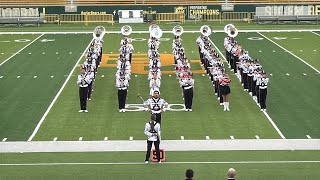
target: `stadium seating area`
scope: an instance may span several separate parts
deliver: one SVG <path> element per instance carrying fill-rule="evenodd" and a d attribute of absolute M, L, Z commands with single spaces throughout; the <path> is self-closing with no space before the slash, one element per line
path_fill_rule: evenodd
<path fill-rule="evenodd" d="M 72 0 L 74 1 L 68 0 L 0 0 L 0 6 L 15 6 L 20 5 L 18 6 L 24 5 L 28 6 L 29 5 L 60 5 L 71 4 L 71 2 L 76 5 L 122 5 L 126 4 L 135 5 L 139 5 L 143 4 L 148 5 L 153 5 L 174 4 L 178 5 L 185 4 L 221 4 L 225 3 L 225 0 L 166 0 L 162 1 L 156 0 Z M 294 4 L 292 3 L 301 4 L 314 4 L 320 2 L 317 0 L 228 0 L 228 3 L 239 4 L 285 4 L 289 3 Z"/>

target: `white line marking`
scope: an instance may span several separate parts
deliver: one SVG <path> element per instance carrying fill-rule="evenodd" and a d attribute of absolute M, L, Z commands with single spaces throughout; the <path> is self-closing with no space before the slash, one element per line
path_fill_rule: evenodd
<path fill-rule="evenodd" d="M 256 32 L 271 42 L 287 52 L 301 61 L 317 72 L 320 73 L 320 71 L 315 68 L 311 65 L 302 59 L 286 49 L 275 42 L 269 38 L 259 32 Z"/>
<path fill-rule="evenodd" d="M 28 44 L 18 51 L 4 61 L 0 64 L 1 67 L 4 63 L 5 63 L 11 59 L 16 55 L 22 51 L 36 41 L 44 35 L 44 33 L 42 33 L 42 34 Z"/>
<path fill-rule="evenodd" d="M 291 74 L 287 73 L 285 74 L 288 76 Z"/>
<path fill-rule="evenodd" d="M 104 139 L 105 141 L 108 140 L 108 137 L 105 137 Z"/>
<path fill-rule="evenodd" d="M 93 38 L 90 43 L 89 43 L 87 47 L 83 52 L 81 56 L 80 56 L 78 60 L 75 64 L 73 68 L 69 74 L 69 75 L 66 79 L 64 83 L 54 98 L 46 111 L 35 128 L 33 132 L 29 138 L 28 141 L 32 141 L 32 140 L 38 131 L 43 122 L 51 109 L 53 105 L 56 101 L 60 95 L 67 83 L 71 77 L 73 73 L 77 67 L 77 66 L 86 52 L 90 46 L 93 40 Z"/>
<path fill-rule="evenodd" d="M 79 141 L 82 141 L 83 139 L 83 137 L 79 137 Z"/>
<path fill-rule="evenodd" d="M 53 141 L 57 141 L 58 138 L 56 137 L 54 137 Z"/>
<path fill-rule="evenodd" d="M 217 161 L 191 162 L 162 162 L 165 164 L 293 164 L 298 163 L 296 164 L 305 163 L 320 163 L 320 161 L 316 160 L 317 161 Z M 75 162 L 71 163 L 24 163 L 16 164 L 10 163 L 4 164 L 0 164 L 0 166 L 50 166 L 69 165 L 142 165 L 146 166 L 144 162 L 117 162 L 111 163 L 113 162 L 100 162 L 94 163 L 96 162 L 84 163 L 78 163 Z"/>
<path fill-rule="evenodd" d="M 267 112 L 263 111 L 263 112 L 267 118 L 274 128 L 278 133 L 282 139 L 287 139 L 285 137 L 277 126 L 271 118 Z"/>
<path fill-rule="evenodd" d="M 129 139 L 131 142 L 133 139 L 133 137 L 131 135 Z"/>
<path fill-rule="evenodd" d="M 184 136 L 181 136 L 180 139 L 183 140 L 184 140 Z"/>
<path fill-rule="evenodd" d="M 306 136 L 308 139 L 312 139 L 310 135 L 306 135 Z"/>
<path fill-rule="evenodd" d="M 7 139 L 8 138 L 4 138 L 3 137 L 2 142 L 5 142 Z"/>
<path fill-rule="evenodd" d="M 37 78 L 37 76 L 34 76 L 34 78 Z"/>
<path fill-rule="evenodd" d="M 17 78 L 20 78 L 20 76 L 17 76 Z"/>
<path fill-rule="evenodd" d="M 316 33 L 312 31 L 309 31 L 312 33 L 318 36 L 320 36 L 320 34 Z"/>
<path fill-rule="evenodd" d="M 211 138 L 208 136 L 206 136 L 206 139 L 209 140 Z"/>
<path fill-rule="evenodd" d="M 235 139 L 234 136 L 230 136 L 231 139 Z"/>
<path fill-rule="evenodd" d="M 267 112 L 263 112 L 267 118 L 274 128 L 278 133 L 282 139 L 286 139 L 285 137 L 276 125 L 268 114 Z M 220 49 L 218 49 L 216 45 L 210 40 L 211 43 L 224 59 L 226 59 L 224 55 L 221 53 Z"/>
<path fill-rule="evenodd" d="M 255 135 L 256 140 L 257 139 L 259 139 L 261 138 L 257 135 Z"/>
<path fill-rule="evenodd" d="M 22 35 L 25 34 L 35 34 L 33 35 L 42 34 L 76 34 L 74 33 L 81 34 L 92 34 L 92 32 L 87 31 L 83 31 L 81 32 L 0 32 L 0 35 L 5 34 L 15 35 L 18 34 Z M 319 29 L 303 29 L 287 30 L 289 29 L 281 30 L 274 30 L 262 29 L 260 30 L 239 30 L 239 32 L 246 32 L 244 33 L 253 32 L 293 32 L 306 32 L 319 31 Z M 134 31 L 131 33 L 135 34 L 139 34 L 143 33 L 147 34 L 151 33 L 148 31 Z M 107 34 L 120 34 L 120 31 L 106 31 Z M 197 31 L 184 31 L 184 33 L 192 33 L 199 32 L 199 30 L 195 30 Z M 224 34 L 224 30 L 216 30 L 211 32 L 214 32 L 212 33 L 223 32 Z M 168 31 L 163 31 L 163 33 L 167 33 L 172 34 L 172 31 L 170 30 Z"/>
<path fill-rule="evenodd" d="M 304 73 L 302 74 L 305 76 L 308 74 Z"/>

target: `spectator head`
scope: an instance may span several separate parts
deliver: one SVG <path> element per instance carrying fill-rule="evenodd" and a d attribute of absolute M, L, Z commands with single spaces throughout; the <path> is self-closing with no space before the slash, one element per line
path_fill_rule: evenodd
<path fill-rule="evenodd" d="M 230 178 L 235 178 L 236 174 L 236 173 L 235 169 L 231 168 L 230 168 L 227 173 L 229 179 Z"/>
<path fill-rule="evenodd" d="M 186 172 L 186 179 L 188 180 L 192 180 L 193 179 L 193 175 L 194 173 L 192 169 L 187 169 Z"/>

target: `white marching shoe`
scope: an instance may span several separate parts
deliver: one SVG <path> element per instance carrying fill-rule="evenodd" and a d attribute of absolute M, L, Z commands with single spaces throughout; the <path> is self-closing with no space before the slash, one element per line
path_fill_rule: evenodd
<path fill-rule="evenodd" d="M 88 110 L 83 110 L 83 112 L 88 113 Z"/>
<path fill-rule="evenodd" d="M 82 110 L 77 111 L 80 112 L 80 113 L 84 111 Z"/>
<path fill-rule="evenodd" d="M 188 110 L 189 109 L 185 109 L 186 113 Z"/>
<path fill-rule="evenodd" d="M 192 109 L 189 109 L 190 112 L 192 112 Z"/>
<path fill-rule="evenodd" d="M 123 114 L 125 111 L 126 113 L 126 109 L 122 109 Z"/>

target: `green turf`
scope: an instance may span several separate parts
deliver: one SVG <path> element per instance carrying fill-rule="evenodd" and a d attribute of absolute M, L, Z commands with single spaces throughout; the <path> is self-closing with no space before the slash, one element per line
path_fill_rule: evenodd
<path fill-rule="evenodd" d="M 80 136 L 85 140 L 102 140 L 105 136 L 112 140 L 117 139 L 127 140 L 131 136 L 135 139 L 145 139 L 143 132 L 144 125 L 149 117 L 147 112 L 135 112 L 119 113 L 117 106 L 117 91 L 114 86 L 115 82 L 115 68 L 100 68 L 97 80 L 95 84 L 93 99 L 88 103 L 89 114 L 78 113 L 79 105 L 78 92 L 76 84 L 76 77 L 72 77 L 57 102 L 53 107 L 36 136 L 34 140 L 52 140 L 55 136 L 60 140 L 78 140 Z M 242 88 L 238 82 L 237 84 L 234 76 L 232 79 L 235 83 L 232 84 L 231 107 L 231 112 L 223 112 L 223 108 L 219 104 L 214 95 L 213 88 L 209 79 L 200 74 L 195 76 L 196 83 L 193 112 L 167 112 L 163 113 L 162 129 L 163 139 L 180 139 L 181 135 L 188 139 L 205 139 L 206 136 L 216 139 L 229 139 L 231 135 L 237 138 L 246 138 L 251 139 L 258 135 L 262 138 L 279 138 L 279 136 L 266 118 L 260 111 L 247 94 L 243 92 Z M 175 76 L 162 75 L 161 96 L 171 104 L 183 104 L 181 93 L 181 89 Z M 135 78 L 133 74 L 130 84 L 127 103 L 132 104 L 141 104 L 141 100 L 137 96 L 138 92 L 146 99 L 149 93 L 147 75 L 139 75 Z M 198 59 L 197 47 L 195 41 L 198 35 L 189 33 L 183 36 L 183 41 L 186 52 L 189 59 Z M 105 39 L 104 53 L 117 52 L 121 35 L 108 35 Z M 147 49 L 147 45 L 146 41 L 138 42 L 134 41 L 135 52 L 146 53 Z M 162 42 L 160 46 L 161 52 L 166 51 L 171 52 L 171 40 L 167 42 Z M 133 34 L 132 37 L 142 37 L 147 38 L 148 34 Z M 163 38 L 172 38 L 171 34 L 165 34 Z M 80 72 L 75 72 L 75 76 Z M 111 41 L 116 43 L 107 43 Z M 104 75 L 103 79 L 100 75 Z"/>
<path fill-rule="evenodd" d="M 25 49 L 2 66 L 0 68 L 1 76 L 4 77 L 0 80 L 1 86 L 0 101 L 0 138 L 8 138 L 8 140 L 27 140 L 63 83 L 66 78 L 65 75 L 69 74 L 69 73 L 82 52 L 88 44 L 91 38 L 90 36 L 86 35 L 62 35 L 45 35 Z M 49 42 L 45 43 L 39 41 L 43 39 L 55 39 L 55 42 Z M 7 35 L 10 39 L 12 35 Z M 59 55 L 55 53 L 59 51 Z M 50 78 L 53 74 L 54 78 Z M 20 75 L 20 79 L 16 77 Z M 37 75 L 37 79 L 33 77 Z"/>
<path fill-rule="evenodd" d="M 41 35 L 0 35 L 0 63 L 4 61 L 18 51 L 35 39 L 37 37 Z M 15 42 L 18 41 L 22 41 L 25 40 L 29 40 L 31 41 L 23 42 Z"/>
<path fill-rule="evenodd" d="M 49 31 L 53 32 L 58 31 L 93 31 L 94 28 L 99 25 L 103 25 L 107 30 L 112 31 L 116 31 L 114 30 L 120 31 L 123 24 L 116 23 L 113 25 L 106 23 L 91 23 L 87 26 L 84 25 L 84 23 L 77 23 L 73 24 L 62 24 L 60 27 L 56 24 L 44 24 L 39 27 L 24 27 L 16 28 L 16 26 L 12 26 L 4 27 L 0 28 L 0 32 L 21 32 L 32 31 L 37 32 Z M 226 21 L 221 23 L 219 22 L 200 22 L 188 21 L 184 24 L 182 24 L 185 30 L 199 30 L 201 25 L 211 25 L 214 30 L 223 30 L 224 26 L 231 23 L 235 25 L 240 29 L 254 29 L 252 30 L 259 29 L 319 29 L 320 25 L 258 25 L 254 23 L 236 22 Z M 142 24 L 127 24 L 132 27 L 134 31 L 139 30 L 147 30 L 151 23 L 144 23 Z M 167 23 L 163 23 L 159 24 L 162 29 L 171 31 L 173 27 L 178 24 L 169 22 Z"/>
<path fill-rule="evenodd" d="M 237 164 L 231 162 L 248 161 L 319 161 L 319 151 L 218 151 L 210 152 L 204 151 L 196 152 L 166 152 L 166 156 L 167 162 L 227 162 L 220 164 L 201 164 L 197 163 L 193 164 L 188 163 L 178 164 L 160 164 L 116 165 L 66 165 L 44 166 L 1 166 L 0 171 L 0 178 L 3 179 L 148 179 L 150 176 L 153 179 L 183 179 L 185 170 L 190 168 L 194 170 L 195 174 L 195 179 L 225 179 L 227 170 L 231 167 L 235 168 L 237 172 L 237 179 L 294 179 L 298 180 L 305 179 L 311 179 L 320 175 L 319 172 L 320 163 L 290 163 L 278 164 L 280 163 L 264 164 L 251 163 L 245 164 Z M 143 162 L 144 158 L 144 152 L 110 152 L 108 153 L 35 153 L 13 154 L 0 154 L 0 164 L 31 163 L 90 163 Z"/>
<path fill-rule="evenodd" d="M 320 36 L 318 36 L 310 32 L 292 32 L 290 33 L 262 33 L 265 35 L 269 38 L 273 39 L 272 40 L 301 58 L 314 67 L 319 70 L 320 68 L 320 63 L 319 59 L 320 55 L 320 48 L 319 44 L 320 40 Z M 275 37 L 284 37 L 288 38 L 284 40 L 277 40 L 273 38 Z M 300 39 L 295 39 L 297 38 L 302 38 Z"/>
<path fill-rule="evenodd" d="M 256 33 L 240 33 L 236 40 L 247 50 L 248 50 L 251 57 L 260 59 L 261 63 L 268 74 L 273 74 L 273 76 L 269 76 L 270 80 L 268 88 L 267 106 L 268 112 L 271 117 L 287 138 L 306 138 L 306 134 L 314 138 L 319 138 L 320 132 L 319 126 L 320 108 L 319 100 L 320 98 L 318 91 L 320 87 L 319 80 L 319 74 L 315 74 L 315 71 L 303 63 L 268 40 L 256 41 L 247 40 L 250 37 L 262 37 Z M 221 50 L 223 50 L 223 39 L 225 35 L 222 33 L 217 33 L 212 37 Z M 303 49 L 319 49 L 319 47 L 314 47 L 313 44 L 307 43 L 305 40 L 300 42 Z M 303 55 L 311 62 L 317 62 L 317 58 L 311 54 L 307 53 Z M 314 37 L 315 44 L 320 44 L 320 38 Z M 286 37 L 299 36 L 299 34 L 291 35 L 287 33 Z M 285 46 L 294 49 L 295 45 L 290 46 L 289 44 Z M 291 75 L 287 77 L 286 72 Z M 308 75 L 304 77 L 303 72 Z M 284 37 L 284 34 L 279 35 Z M 263 33 L 266 35 L 269 33 Z"/>

